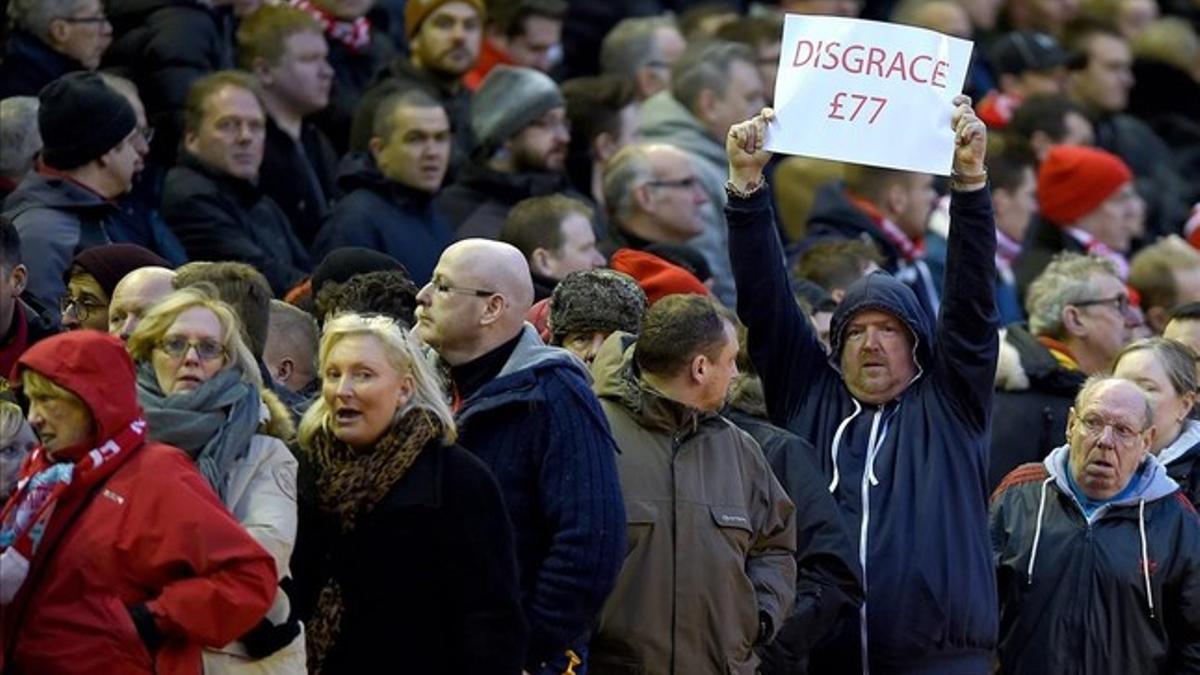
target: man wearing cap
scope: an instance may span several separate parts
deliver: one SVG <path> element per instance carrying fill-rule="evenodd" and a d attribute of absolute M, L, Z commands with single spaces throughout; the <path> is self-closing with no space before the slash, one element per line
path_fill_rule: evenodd
<path fill-rule="evenodd" d="M 1113 261 L 1122 279 L 1128 277 L 1129 265 L 1127 257 L 1132 239 L 1139 231 L 1145 206 L 1134 187 L 1132 172 L 1120 158 L 1103 150 L 1079 146 L 1053 146 L 1038 169 L 1037 194 L 1039 210 L 1014 268 L 1019 298 L 1025 298 L 1028 287 L 1056 254 L 1064 250 L 1101 255 Z"/>
<path fill-rule="evenodd" d="M 570 133 L 564 100 L 555 82 L 543 73 L 529 68 L 498 66 L 488 76 L 475 94 L 471 112 L 471 127 L 478 143 L 471 162 L 461 167 L 457 181 L 439 196 L 437 206 L 459 239 L 474 237 L 497 239 L 509 210 L 523 199 L 556 193 L 574 193 L 564 172 Z"/>
<path fill-rule="evenodd" d="M 987 459 L 998 322 L 995 300 L 995 229 L 985 171 L 986 126 L 975 117 L 968 97 L 958 96 L 950 116 L 954 138 L 946 289 L 937 323 L 925 312 L 911 288 L 884 272 L 875 272 L 849 286 L 831 321 L 832 352 L 827 354 L 794 299 L 762 170 L 771 157 L 763 148 L 770 111 L 732 128 L 728 138 L 730 255 L 737 282 L 739 315 L 748 328 L 751 358 L 762 377 L 770 420 L 814 444 L 817 462 L 857 551 L 867 598 L 859 616 L 833 644 L 813 652 L 810 672 L 932 673 L 989 674 L 997 629 L 997 600 L 987 525 Z"/>
<path fill-rule="evenodd" d="M 67 293 L 62 297 L 60 305 L 62 324 L 65 330 L 90 329 L 107 332 L 109 327 L 109 307 L 117 285 L 127 274 L 137 269 L 150 266 L 164 268 L 169 266 L 168 262 L 153 252 L 140 246 L 122 243 L 97 246 L 81 251 L 74 259 L 66 274 Z"/>
<path fill-rule="evenodd" d="M 141 140 L 134 111 L 126 99 L 92 73 L 70 73 L 47 85 L 40 94 L 39 128 L 44 144 L 40 169 L 28 175 L 4 203 L 4 214 L 11 219 L 21 237 L 23 257 L 29 267 L 28 291 L 44 306 L 57 306 L 65 288 L 63 277 L 71 260 L 81 250 L 101 244 L 133 240 L 132 231 L 114 200 L 132 189 L 134 175 L 142 168 L 142 158 L 137 148 Z"/>
<path fill-rule="evenodd" d="M 551 297 L 548 323 L 551 336 L 550 345 L 566 348 L 590 366 L 603 342 L 612 332 L 621 331 L 635 336 L 639 334 L 647 305 L 646 295 L 633 278 L 626 274 L 611 269 L 595 269 L 576 272 L 568 275 L 556 286 Z"/>
<path fill-rule="evenodd" d="M 372 136 L 376 110 L 380 103 L 391 94 L 413 88 L 423 89 L 445 107 L 454 137 L 451 167 L 452 174 L 467 160 L 474 144 L 471 121 L 471 96 L 462 79 L 475 65 L 478 59 L 486 10 L 483 0 L 409 0 L 405 6 L 405 31 L 409 39 L 410 55 L 398 57 L 379 72 L 359 103 L 350 133 L 350 150 L 365 151 Z"/>
<path fill-rule="evenodd" d="M 993 129 L 1004 129 L 1025 98 L 1039 94 L 1054 95 L 1066 93 L 1066 66 L 1069 56 L 1056 39 L 1047 34 L 1034 31 L 1015 31 L 1002 36 L 992 49 L 991 62 L 999 77 L 999 90 L 994 90 L 981 100 L 977 107 L 980 119 Z"/>

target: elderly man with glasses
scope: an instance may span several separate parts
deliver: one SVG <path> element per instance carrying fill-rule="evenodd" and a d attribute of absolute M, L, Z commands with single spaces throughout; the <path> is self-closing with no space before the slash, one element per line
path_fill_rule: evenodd
<path fill-rule="evenodd" d="M 992 442 L 989 477 L 991 486 L 997 485 L 1009 471 L 1026 462 L 1040 461 L 1059 443 L 1071 403 L 1087 376 L 1106 370 L 1119 350 L 1134 338 L 1134 331 L 1143 323 L 1140 313 L 1134 308 L 1115 263 L 1103 256 L 1061 253 L 1031 285 L 1024 301 L 1029 320 L 1027 328 L 1019 324 L 1009 325 L 1002 343 L 996 380 L 997 391 L 993 409 Z"/>
<path fill-rule="evenodd" d="M 101 0 L 11 0 L 8 4 L 8 14 L 13 26 L 0 65 L 0 99 L 15 96 L 35 96 L 48 83 L 69 72 L 96 69 L 112 40 L 112 27 L 105 14 Z"/>
<path fill-rule="evenodd" d="M 1065 443 L 1039 463 L 1025 465 L 1010 473 L 993 496 L 990 517 L 1000 602 L 999 673 L 1088 673 L 1093 675 L 1195 672 L 1200 668 L 1200 539 L 1196 513 L 1150 449 L 1154 439 L 1151 406 L 1143 391 L 1131 381 L 1100 375 L 1087 380 L 1069 413 Z"/>

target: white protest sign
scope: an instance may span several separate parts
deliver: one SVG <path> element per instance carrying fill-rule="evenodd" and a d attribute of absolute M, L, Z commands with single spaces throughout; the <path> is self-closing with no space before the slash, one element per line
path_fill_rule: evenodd
<path fill-rule="evenodd" d="M 776 118 L 767 131 L 766 147 L 769 151 L 949 176 L 954 153 L 953 132 L 950 123 L 953 99 L 962 89 L 970 62 L 972 43 L 925 29 L 866 20 L 787 14 L 774 100 Z"/>

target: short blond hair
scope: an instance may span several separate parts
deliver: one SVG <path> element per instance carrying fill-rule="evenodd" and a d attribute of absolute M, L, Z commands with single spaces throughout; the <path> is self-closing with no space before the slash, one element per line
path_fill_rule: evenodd
<path fill-rule="evenodd" d="M 221 343 L 228 355 L 225 367 L 236 366 L 241 372 L 242 380 L 251 383 L 257 388 L 264 386 L 257 362 L 244 341 L 238 316 L 229 305 L 216 298 L 216 291 L 211 286 L 202 283 L 172 292 L 151 308 L 129 338 L 126 348 L 135 362 L 149 361 L 153 351 L 179 316 L 188 309 L 199 308 L 207 309 L 215 315 L 221 327 Z"/>
<path fill-rule="evenodd" d="M 443 426 L 442 441 L 447 444 L 455 442 L 457 431 L 452 412 L 446 400 L 441 379 L 424 357 L 421 346 L 412 334 L 392 318 L 380 315 L 368 316 L 350 313 L 339 315 L 325 323 L 319 353 L 320 369 L 322 374 L 330 352 L 336 344 L 347 337 L 365 335 L 376 338 L 382 345 L 389 361 L 399 371 L 411 375 L 414 382 L 414 393 L 407 405 L 397 411 L 395 421 L 413 409 L 422 409 L 436 416 Z M 306 449 L 311 448 L 313 439 L 318 432 L 332 433 L 332 413 L 323 396 L 319 396 L 302 418 L 299 431 L 300 445 Z"/>

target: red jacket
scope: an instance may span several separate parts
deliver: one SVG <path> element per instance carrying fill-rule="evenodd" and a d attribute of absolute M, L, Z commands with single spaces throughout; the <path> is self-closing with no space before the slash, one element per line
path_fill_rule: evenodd
<path fill-rule="evenodd" d="M 504 51 L 485 36 L 482 41 L 480 55 L 474 68 L 464 75 L 463 83 L 471 91 L 477 90 L 488 73 L 498 65 L 516 65 L 515 61 Z"/>
<path fill-rule="evenodd" d="M 201 646 L 222 646 L 255 627 L 271 605 L 277 585 L 274 561 L 229 514 L 188 456 L 174 447 L 146 442 L 119 457 L 117 469 L 89 495 L 66 493 L 56 508 L 20 591 L 3 612 L 3 659 L 0 670 L 21 675 L 127 674 L 198 675 L 201 671 Z M 93 412 L 99 440 L 109 438 L 140 416 L 133 366 L 120 341 L 96 331 L 72 331 L 38 343 L 22 356 L 14 372 L 14 381 L 24 367 L 33 369 L 79 395 Z M 146 650 L 127 608 L 144 602 L 166 640 L 153 656 Z M 59 453 L 78 459 L 88 448 Z"/>

